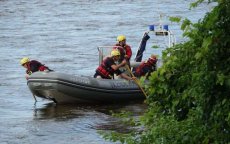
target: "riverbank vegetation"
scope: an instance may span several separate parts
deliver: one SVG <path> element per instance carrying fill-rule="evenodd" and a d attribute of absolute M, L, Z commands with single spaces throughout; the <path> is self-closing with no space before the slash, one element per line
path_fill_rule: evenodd
<path fill-rule="evenodd" d="M 212 11 L 206 14 L 204 18 L 196 23 L 193 23 L 187 19 L 183 19 L 183 23 L 181 28 L 184 32 L 184 36 L 188 38 L 186 42 L 167 49 L 163 53 L 163 66 L 155 72 L 151 74 L 150 83 L 147 87 L 148 93 L 148 97 L 146 101 L 148 105 L 148 111 L 138 120 L 131 119 L 132 124 L 138 128 L 128 133 L 123 134 L 115 132 L 103 135 L 105 138 L 114 141 L 119 141 L 122 143 L 136 144 L 165 143 L 175 144 L 182 143 L 202 143 L 206 144 L 215 143 L 230 143 L 230 55 L 230 0 L 209 0 L 210 3 L 216 2 L 216 5 Z M 190 6 L 195 7 L 205 0 L 200 0 Z"/>

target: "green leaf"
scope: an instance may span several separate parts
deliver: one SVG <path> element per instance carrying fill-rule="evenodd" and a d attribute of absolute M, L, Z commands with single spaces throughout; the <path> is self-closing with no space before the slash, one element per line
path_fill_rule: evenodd
<path fill-rule="evenodd" d="M 154 45 L 151 47 L 156 49 L 160 47 L 157 45 Z"/>
<path fill-rule="evenodd" d="M 196 7 L 205 0 L 197 0 L 197 1 L 190 4 L 190 8 L 192 8 Z"/>
<path fill-rule="evenodd" d="M 179 23 L 181 20 L 181 18 L 179 17 L 169 17 L 169 19 L 170 21 Z"/>
<path fill-rule="evenodd" d="M 208 49 L 212 42 L 212 38 L 211 37 L 207 37 L 209 38 L 204 39 L 202 45 L 202 46 L 207 53 Z"/>
<path fill-rule="evenodd" d="M 198 59 L 196 60 L 201 59 L 202 55 L 202 53 L 198 52 L 195 54 L 195 58 Z"/>
<path fill-rule="evenodd" d="M 182 24 L 181 27 L 182 30 L 185 30 L 189 25 L 190 27 L 191 21 L 187 19 L 185 19 Z"/>
<path fill-rule="evenodd" d="M 216 85 L 217 84 L 223 85 L 225 80 L 225 76 L 223 74 L 218 74 L 217 77 Z"/>

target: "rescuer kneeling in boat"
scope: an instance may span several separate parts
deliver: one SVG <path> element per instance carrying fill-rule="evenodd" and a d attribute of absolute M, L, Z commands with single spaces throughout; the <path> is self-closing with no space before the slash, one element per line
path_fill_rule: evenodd
<path fill-rule="evenodd" d="M 118 49 L 120 52 L 120 59 L 117 61 L 120 63 L 124 60 L 126 60 L 126 64 L 130 67 L 128 68 L 132 68 L 130 66 L 130 60 L 132 56 L 132 50 L 130 46 L 126 43 L 126 37 L 123 35 L 119 35 L 117 38 L 117 42 L 114 47 L 113 49 Z M 118 69 L 122 72 L 126 72 L 125 73 L 130 76 L 130 73 L 127 73 L 127 69 L 126 67 L 122 67 Z"/>
<path fill-rule="evenodd" d="M 95 78 L 112 79 L 114 75 L 114 73 L 117 75 L 121 76 L 123 78 L 128 80 L 132 80 L 136 78 L 134 77 L 130 77 L 124 73 L 123 73 L 118 69 L 123 66 L 127 64 L 126 60 L 124 60 L 120 63 L 118 64 L 114 63 L 117 62 L 120 58 L 120 54 L 119 50 L 115 49 L 113 49 L 111 53 L 111 56 L 104 59 L 101 64 L 96 70 L 96 72 L 94 76 L 94 78 Z"/>
<path fill-rule="evenodd" d="M 157 55 L 151 55 L 151 57 L 146 61 L 141 63 L 135 70 L 134 75 L 137 77 L 146 76 L 148 78 L 151 73 L 152 72 L 156 70 L 156 64 L 158 60 L 156 56 Z"/>
<path fill-rule="evenodd" d="M 28 79 L 28 76 L 37 71 L 53 71 L 51 70 L 43 64 L 42 64 L 39 62 L 35 60 L 31 60 L 27 57 L 25 57 L 20 60 L 20 64 L 25 68 L 27 69 L 26 72 L 26 79 Z"/>

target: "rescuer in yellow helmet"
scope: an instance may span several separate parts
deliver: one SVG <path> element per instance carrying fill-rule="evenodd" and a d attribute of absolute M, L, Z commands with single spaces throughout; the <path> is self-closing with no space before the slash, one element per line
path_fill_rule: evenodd
<path fill-rule="evenodd" d="M 28 79 L 28 76 L 37 71 L 53 71 L 51 70 L 43 64 L 42 65 L 39 61 L 33 60 L 31 60 L 27 57 L 25 57 L 20 60 L 20 64 L 25 68 L 26 68 L 26 79 Z"/>
<path fill-rule="evenodd" d="M 120 36 L 117 36 L 117 42 L 113 48 L 114 49 L 118 49 L 120 52 L 120 56 L 121 54 L 119 61 L 118 61 L 119 63 L 123 61 L 124 59 L 126 62 L 126 64 L 130 67 L 128 68 L 132 68 L 130 66 L 130 60 L 132 55 L 132 51 L 130 46 L 126 43 L 126 36 L 122 35 L 118 35 Z M 123 71 L 127 71 L 127 69 L 124 65 L 124 67 L 121 67 L 120 70 Z"/>
<path fill-rule="evenodd" d="M 94 78 L 95 78 L 112 79 L 114 75 L 115 74 L 122 77 L 123 78 L 127 79 L 128 80 L 132 80 L 136 78 L 134 77 L 130 77 L 124 73 L 123 73 L 118 69 L 121 67 L 125 65 L 126 64 L 126 60 L 124 60 L 119 64 L 114 63 L 117 62 L 120 58 L 120 51 L 116 49 L 114 49 L 111 51 L 111 55 L 103 60 L 100 66 L 96 69 L 96 74 L 95 72 Z"/>
<path fill-rule="evenodd" d="M 126 43 L 126 37 L 123 35 L 119 35 L 117 38 L 117 42 L 114 48 L 119 49 L 119 50 L 121 54 L 120 60 L 121 62 L 124 58 L 127 62 L 128 65 L 130 60 L 131 59 L 132 53 L 131 47 L 127 44 Z"/>

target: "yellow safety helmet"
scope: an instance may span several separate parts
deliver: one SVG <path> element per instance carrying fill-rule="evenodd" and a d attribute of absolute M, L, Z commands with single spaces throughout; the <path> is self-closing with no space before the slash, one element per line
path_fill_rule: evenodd
<path fill-rule="evenodd" d="M 111 51 L 111 56 L 120 56 L 120 51 L 116 49 L 115 49 Z"/>
<path fill-rule="evenodd" d="M 23 65 L 30 61 L 31 60 L 27 57 L 25 57 L 20 60 L 20 64 Z"/>
<path fill-rule="evenodd" d="M 120 42 L 127 39 L 126 38 L 124 35 L 120 35 L 117 37 L 117 41 Z"/>

